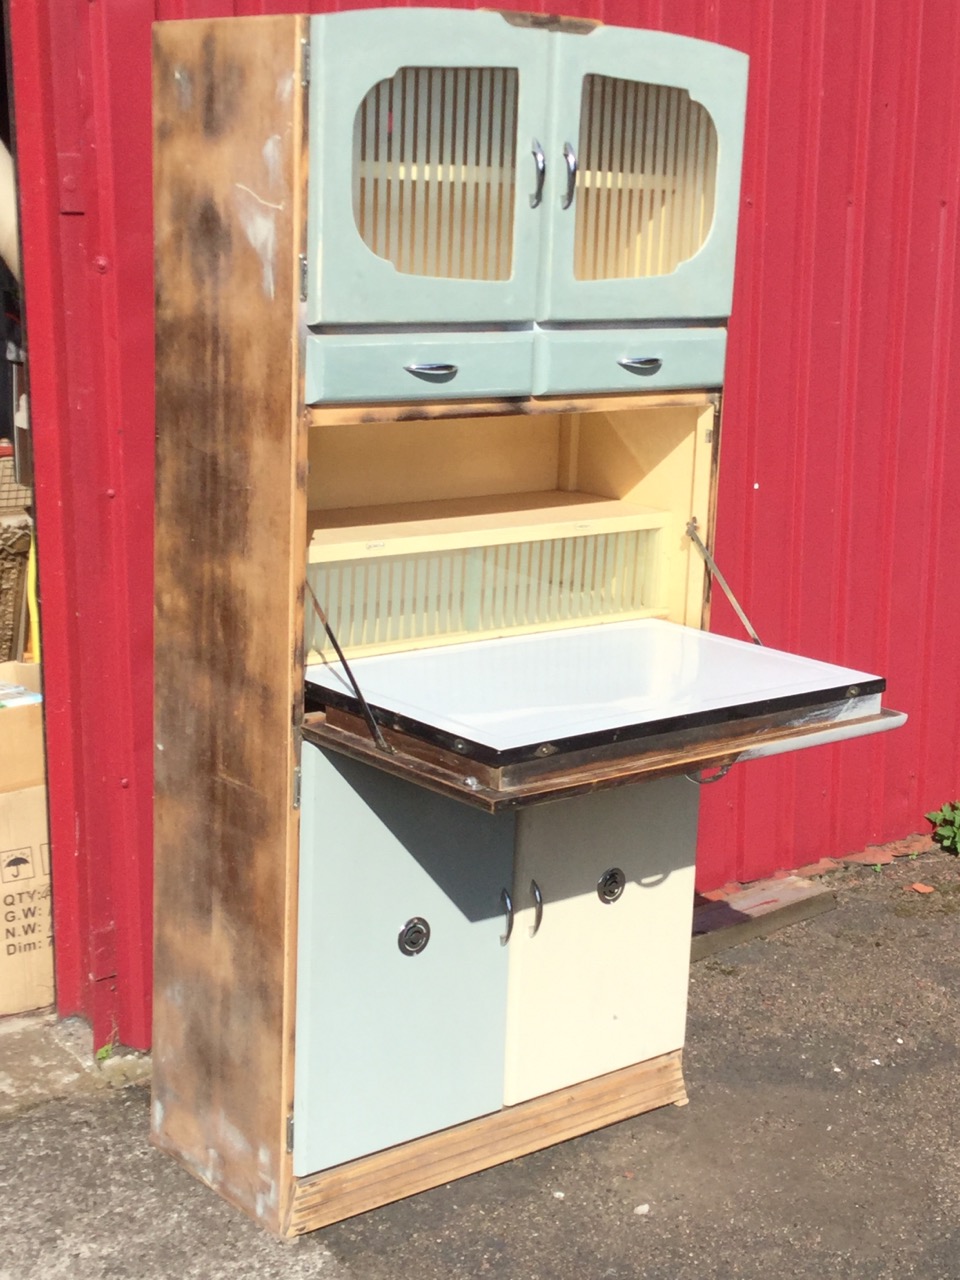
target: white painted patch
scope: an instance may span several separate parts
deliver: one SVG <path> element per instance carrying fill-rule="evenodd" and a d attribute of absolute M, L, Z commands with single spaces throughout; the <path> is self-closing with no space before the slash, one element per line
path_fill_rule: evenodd
<path fill-rule="evenodd" d="M 159 1130 L 162 1126 L 165 1113 L 165 1109 L 162 1100 L 154 1096 L 152 1103 L 152 1125 L 155 1130 Z"/>
<path fill-rule="evenodd" d="M 289 102 L 292 97 L 295 83 L 294 74 L 291 72 L 278 80 L 276 94 L 277 101 L 284 104 Z"/>
<path fill-rule="evenodd" d="M 251 1147 L 249 1142 L 240 1130 L 221 1113 L 220 1118 L 219 1132 L 223 1140 L 221 1146 L 229 1149 L 231 1153 L 242 1159 L 249 1158 Z"/>
<path fill-rule="evenodd" d="M 256 1195 L 256 1215 L 260 1218 L 270 1215 L 277 1207 L 279 1200 L 277 1182 L 270 1182 L 265 1190 L 258 1191 Z"/>
<path fill-rule="evenodd" d="M 190 110 L 193 100 L 193 91 L 192 78 L 189 71 L 179 68 L 174 73 L 174 79 L 177 87 L 178 97 L 178 104 L 181 111 L 186 112 Z"/>
<path fill-rule="evenodd" d="M 271 187 L 276 187 L 281 184 L 282 176 L 282 142 L 279 134 L 274 134 L 269 137 L 263 147 L 262 153 L 267 172 L 268 182 Z"/>
<path fill-rule="evenodd" d="M 264 295 L 272 301 L 275 295 L 275 266 L 277 247 L 276 214 L 284 208 L 283 203 L 271 203 L 243 184 L 235 183 L 236 201 L 238 216 L 248 241 L 260 259 L 262 270 L 262 284 Z"/>

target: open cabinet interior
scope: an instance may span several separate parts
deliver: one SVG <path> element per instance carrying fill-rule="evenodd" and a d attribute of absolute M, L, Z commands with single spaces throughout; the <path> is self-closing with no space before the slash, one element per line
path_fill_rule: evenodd
<path fill-rule="evenodd" d="M 313 426 L 310 433 L 308 580 L 345 651 L 365 654 L 618 619 L 659 617 L 699 627 L 703 608 L 704 566 L 684 533 L 689 519 L 708 520 L 714 455 L 716 400 L 705 396 L 684 404 L 663 403 L 575 412 L 542 412 L 522 415 Z M 307 612 L 307 651 L 314 657 L 330 646 L 318 620 Z"/>

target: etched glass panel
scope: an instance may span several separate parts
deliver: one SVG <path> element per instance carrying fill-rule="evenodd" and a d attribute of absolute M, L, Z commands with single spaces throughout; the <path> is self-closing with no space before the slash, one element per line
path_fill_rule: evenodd
<path fill-rule="evenodd" d="M 577 280 L 637 278 L 669 274 L 701 248 L 707 238 L 714 215 L 717 156 L 717 132 L 708 112 L 682 89 L 588 74 L 583 83 L 578 154 L 574 273 Z"/>
<path fill-rule="evenodd" d="M 360 236 L 373 253 L 391 262 L 400 273 L 453 279 L 506 280 L 512 275 L 518 87 L 516 68 L 433 68 L 403 67 L 392 78 L 378 83 L 366 94 L 355 119 L 353 147 L 353 208 Z"/>

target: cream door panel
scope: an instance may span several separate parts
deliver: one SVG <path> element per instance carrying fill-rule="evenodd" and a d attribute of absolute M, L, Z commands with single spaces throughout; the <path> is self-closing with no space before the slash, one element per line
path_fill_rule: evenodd
<path fill-rule="evenodd" d="M 679 1048 L 684 1040 L 698 803 L 698 788 L 685 777 L 664 779 L 526 809 L 519 815 L 514 884 L 515 916 L 509 955 L 505 1085 L 505 1102 L 510 1105 Z M 602 901 L 597 883 L 614 868 L 622 871 L 626 883 L 615 902 Z M 542 895 L 539 927 L 535 884 Z"/>

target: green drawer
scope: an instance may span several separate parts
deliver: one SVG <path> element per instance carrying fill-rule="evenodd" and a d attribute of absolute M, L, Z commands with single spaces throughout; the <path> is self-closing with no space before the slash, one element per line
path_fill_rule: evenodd
<path fill-rule="evenodd" d="M 726 340 L 726 328 L 719 327 L 536 330 L 534 342 L 534 395 L 547 395 L 597 391 L 622 392 L 719 387 L 723 380 Z"/>
<path fill-rule="evenodd" d="M 392 334 L 310 335 L 307 340 L 305 384 L 306 404 L 484 398 L 496 396 L 526 396 L 531 394 L 533 370 L 533 334 L 531 330 L 500 332 L 460 332 L 421 334 L 410 333 Z"/>

